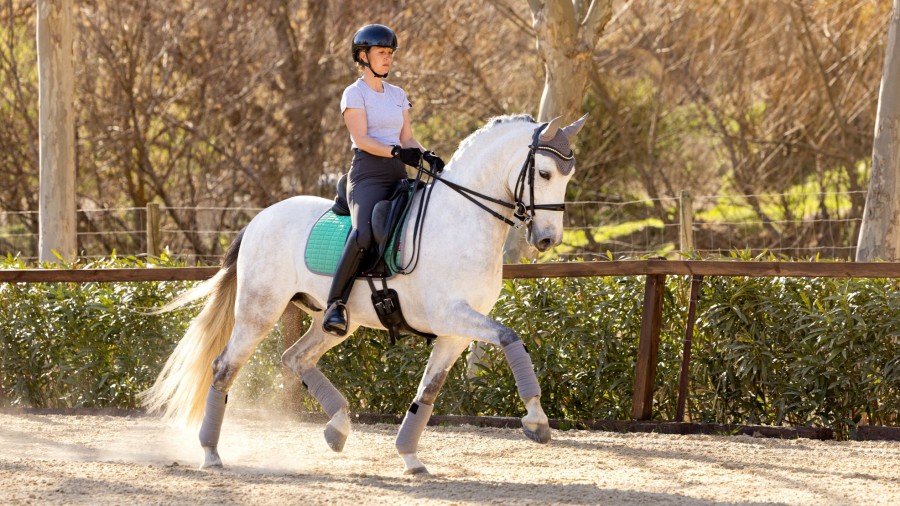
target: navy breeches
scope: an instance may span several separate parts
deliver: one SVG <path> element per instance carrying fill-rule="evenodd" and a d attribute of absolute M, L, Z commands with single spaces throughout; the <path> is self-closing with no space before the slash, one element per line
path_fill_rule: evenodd
<path fill-rule="evenodd" d="M 376 156 L 355 148 L 354 155 L 348 177 L 348 201 L 351 213 L 353 228 L 357 230 L 356 238 L 359 248 L 368 248 L 372 243 L 373 237 L 371 219 L 374 206 L 380 201 L 390 197 L 397 185 L 398 181 L 407 177 L 403 163 L 396 159 Z"/>

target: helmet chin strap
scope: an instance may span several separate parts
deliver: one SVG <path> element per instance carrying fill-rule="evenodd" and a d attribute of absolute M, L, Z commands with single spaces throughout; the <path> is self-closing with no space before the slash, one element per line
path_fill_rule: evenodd
<path fill-rule="evenodd" d="M 372 68 L 368 63 L 364 63 L 364 66 L 370 69 L 375 77 L 382 79 L 384 79 L 388 77 L 388 73 L 383 74 L 379 74 L 372 69 Z"/>
<path fill-rule="evenodd" d="M 363 66 L 367 68 L 372 72 L 374 76 L 381 79 L 385 79 L 388 77 L 389 73 L 381 74 L 378 73 L 374 71 L 374 70 L 366 60 L 364 60 L 360 59 Z M 366 50 L 366 58 L 368 58 L 368 50 Z"/>

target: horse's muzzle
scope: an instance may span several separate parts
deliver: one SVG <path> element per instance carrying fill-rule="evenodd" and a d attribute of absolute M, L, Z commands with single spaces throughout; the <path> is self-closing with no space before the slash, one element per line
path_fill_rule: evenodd
<path fill-rule="evenodd" d="M 544 252 L 560 244 L 562 239 L 560 234 L 553 231 L 535 231 L 533 228 L 529 233 L 529 241 L 539 252 Z"/>

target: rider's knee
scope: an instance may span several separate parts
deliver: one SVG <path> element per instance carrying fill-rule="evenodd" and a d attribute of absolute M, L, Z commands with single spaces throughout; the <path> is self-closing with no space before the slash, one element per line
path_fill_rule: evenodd
<path fill-rule="evenodd" d="M 348 237 L 348 241 L 353 241 L 358 249 L 368 249 L 371 244 L 372 238 L 372 233 L 370 228 L 368 229 L 357 229 Z"/>

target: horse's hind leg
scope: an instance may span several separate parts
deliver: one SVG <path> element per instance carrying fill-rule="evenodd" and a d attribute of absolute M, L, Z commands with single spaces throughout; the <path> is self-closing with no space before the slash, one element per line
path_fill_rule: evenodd
<path fill-rule="evenodd" d="M 234 328 L 224 351 L 212 362 L 213 380 L 207 395 L 206 408 L 199 436 L 200 442 L 205 452 L 204 461 L 200 468 L 223 467 L 217 448 L 227 400 L 227 394 L 240 370 L 250 357 L 259 343 L 273 327 L 281 313 L 283 306 L 267 296 L 256 298 L 253 305 L 255 310 L 252 314 L 242 313 L 239 294 Z"/>
<path fill-rule="evenodd" d="M 425 428 L 432 412 L 435 400 L 449 373 L 451 367 L 471 341 L 467 338 L 441 336 L 435 342 L 425 372 L 421 381 L 415 398 L 405 416 L 400 428 L 396 441 L 396 447 L 406 467 L 405 474 L 421 474 L 429 472 L 416 455 L 419 439 Z"/>
<path fill-rule="evenodd" d="M 348 413 L 348 403 L 344 397 L 318 369 L 316 365 L 321 357 L 329 350 L 342 342 L 355 331 L 356 326 L 349 328 L 346 336 L 340 337 L 324 332 L 321 325 L 323 314 L 319 312 L 311 313 L 312 322 L 307 332 L 282 355 L 282 363 L 297 374 L 308 391 L 320 404 L 329 417 L 324 433 L 327 444 L 334 451 L 338 452 L 342 451 L 351 429 L 350 419 Z"/>

